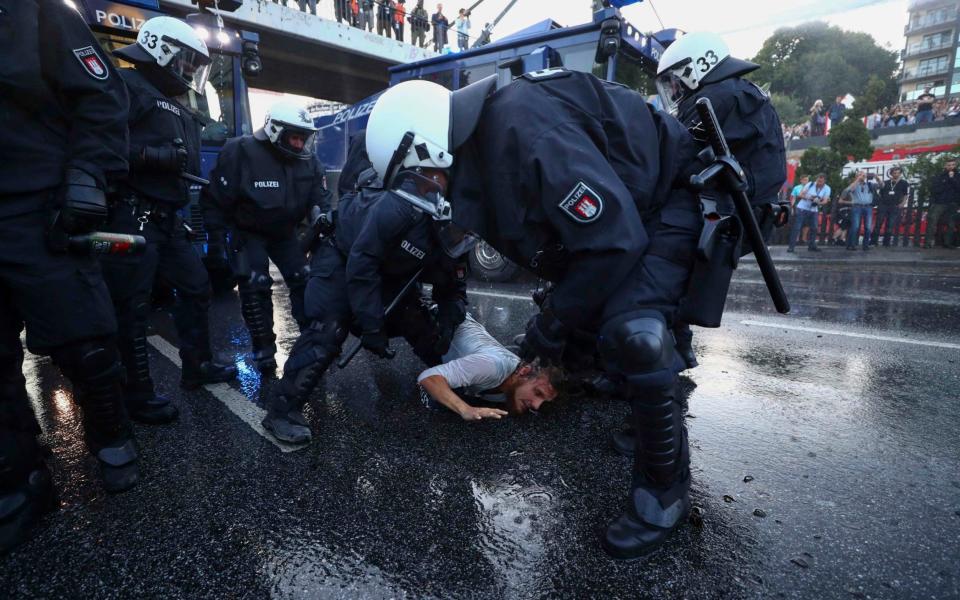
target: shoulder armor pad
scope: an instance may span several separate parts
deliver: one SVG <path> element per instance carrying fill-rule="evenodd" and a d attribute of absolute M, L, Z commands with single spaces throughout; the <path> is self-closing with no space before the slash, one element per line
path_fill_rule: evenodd
<path fill-rule="evenodd" d="M 764 91 L 760 86 L 753 82 L 748 82 L 750 86 L 752 86 L 756 90 L 759 95 L 765 98 L 770 98 L 769 93 Z"/>
<path fill-rule="evenodd" d="M 533 82 L 538 82 L 556 79 L 570 76 L 572 71 L 562 68 L 549 68 L 522 74 L 522 77 Z"/>

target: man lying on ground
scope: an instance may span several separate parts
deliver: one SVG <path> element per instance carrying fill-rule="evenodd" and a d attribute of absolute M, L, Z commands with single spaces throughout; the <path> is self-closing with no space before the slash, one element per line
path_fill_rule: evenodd
<path fill-rule="evenodd" d="M 469 313 L 456 330 L 448 352 L 443 357 L 444 363 L 421 372 L 418 378 L 424 400 L 429 405 L 431 399 L 460 415 L 466 421 L 477 421 L 487 418 L 499 419 L 508 414 L 517 415 L 538 410 L 542 404 L 556 398 L 562 379 L 562 371 L 558 368 L 541 366 L 537 363 L 526 363 L 496 340 Z M 471 406 L 461 396 L 478 398 L 488 402 L 504 402 L 507 410 Z"/>

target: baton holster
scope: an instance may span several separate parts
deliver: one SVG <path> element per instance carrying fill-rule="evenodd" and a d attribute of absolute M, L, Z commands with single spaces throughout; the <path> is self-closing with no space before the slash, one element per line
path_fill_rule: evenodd
<path fill-rule="evenodd" d="M 718 201 L 702 195 L 700 199 L 703 218 L 703 226 L 698 243 L 693 267 L 688 283 L 686 294 L 679 303 L 678 318 L 687 323 L 699 326 L 712 328 L 720 326 L 726 299 L 733 272 L 738 265 L 743 234 L 743 228 L 738 218 L 731 214 L 723 215 L 718 209 Z"/>

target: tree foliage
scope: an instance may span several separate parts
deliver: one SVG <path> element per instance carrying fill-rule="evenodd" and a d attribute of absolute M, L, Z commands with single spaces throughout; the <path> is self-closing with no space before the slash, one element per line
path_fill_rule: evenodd
<path fill-rule="evenodd" d="M 855 162 L 864 160 L 870 157 L 873 153 L 870 136 L 864 125 L 859 119 L 849 118 L 831 127 L 828 140 L 830 149 L 841 156 Z"/>
<path fill-rule="evenodd" d="M 843 188 L 843 181 L 841 175 L 842 168 L 847 162 L 846 158 L 834 150 L 826 148 L 808 148 L 801 157 L 797 175 L 797 181 L 801 175 L 809 175 L 812 182 L 819 172 L 826 174 L 827 183 L 831 189 L 835 198 Z"/>
<path fill-rule="evenodd" d="M 853 108 L 846 113 L 852 117 L 861 118 L 870 114 L 874 111 L 889 105 L 895 102 L 895 95 L 892 99 L 889 92 L 889 80 L 883 80 L 875 74 L 871 74 L 862 93 L 856 97 Z"/>
<path fill-rule="evenodd" d="M 878 46 L 872 36 L 866 33 L 846 31 L 822 22 L 809 22 L 794 27 L 780 28 L 768 39 L 753 60 L 763 67 L 750 76 L 759 83 L 769 83 L 772 92 L 796 97 L 805 111 L 819 98 L 828 106 L 836 96 L 848 93 L 858 97 L 864 94 L 872 74 L 885 84 L 878 100 L 883 103 L 891 103 L 896 101 L 896 82 L 894 77 L 897 66 L 897 53 Z"/>
<path fill-rule="evenodd" d="M 917 195 L 921 202 L 925 202 L 929 199 L 930 191 L 930 185 L 934 176 L 943 172 L 945 163 L 949 160 L 958 160 L 958 152 L 960 146 L 956 146 L 949 152 L 937 154 L 927 153 L 921 155 L 910 165 L 904 167 L 904 176 L 918 186 Z"/>
<path fill-rule="evenodd" d="M 797 98 L 785 94 L 771 93 L 771 102 L 783 123 L 791 125 L 803 122 L 807 119 L 807 114 L 800 102 Z"/>

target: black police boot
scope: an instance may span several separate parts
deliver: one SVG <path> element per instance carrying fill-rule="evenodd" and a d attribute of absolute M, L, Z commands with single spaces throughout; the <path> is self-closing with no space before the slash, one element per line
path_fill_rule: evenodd
<path fill-rule="evenodd" d="M 56 510 L 58 503 L 51 476 L 42 460 L 26 477 L 22 483 L 4 492 L 0 492 L 0 554 L 5 553 L 27 540 L 35 525 L 44 514 Z"/>
<path fill-rule="evenodd" d="M 185 355 L 181 350 L 182 367 L 180 384 L 183 389 L 194 390 L 206 384 L 223 383 L 237 379 L 237 369 L 235 365 L 217 362 L 210 356 L 202 357 L 193 353 Z"/>
<path fill-rule="evenodd" d="M 275 357 L 276 352 L 275 337 L 272 325 L 272 299 L 269 291 L 265 294 L 260 290 L 243 285 L 239 292 L 241 304 L 241 312 L 249 332 L 253 350 L 253 359 L 259 371 L 271 371 L 277 368 Z"/>
<path fill-rule="evenodd" d="M 634 478 L 627 510 L 609 526 L 602 541 L 604 549 L 614 558 L 627 560 L 639 558 L 650 553 L 665 541 L 669 535 L 689 514 L 689 459 L 685 429 L 682 424 L 681 410 L 675 398 L 676 384 L 662 388 L 649 388 L 633 391 L 633 420 L 637 429 L 634 463 Z"/>
<path fill-rule="evenodd" d="M 677 352 L 684 362 L 687 369 L 692 369 L 698 366 L 698 362 L 692 347 L 692 343 L 693 335 L 689 325 L 685 323 L 677 323 L 674 328 L 675 346 Z"/>
<path fill-rule="evenodd" d="M 288 369 L 280 383 L 281 391 L 269 401 L 267 414 L 261 424 L 280 441 L 293 444 L 301 444 L 309 442 L 312 437 L 311 431 L 301 411 L 333 358 L 329 360 L 311 362 L 299 368 L 296 364 L 292 365 L 295 369 Z M 300 355 L 291 353 L 295 357 Z"/>
<path fill-rule="evenodd" d="M 177 420 L 180 411 L 165 397 L 156 394 L 150 372 L 146 338 L 145 334 L 141 333 L 130 339 L 121 341 L 120 348 L 127 375 L 124 387 L 124 397 L 129 417 L 138 422 L 148 424 L 167 424 Z"/>
<path fill-rule="evenodd" d="M 133 487 L 139 480 L 140 476 L 138 464 L 138 453 L 134 440 L 128 439 L 103 447 L 96 451 L 95 456 L 98 462 L 104 487 L 108 493 L 117 493 L 125 491 Z"/>

